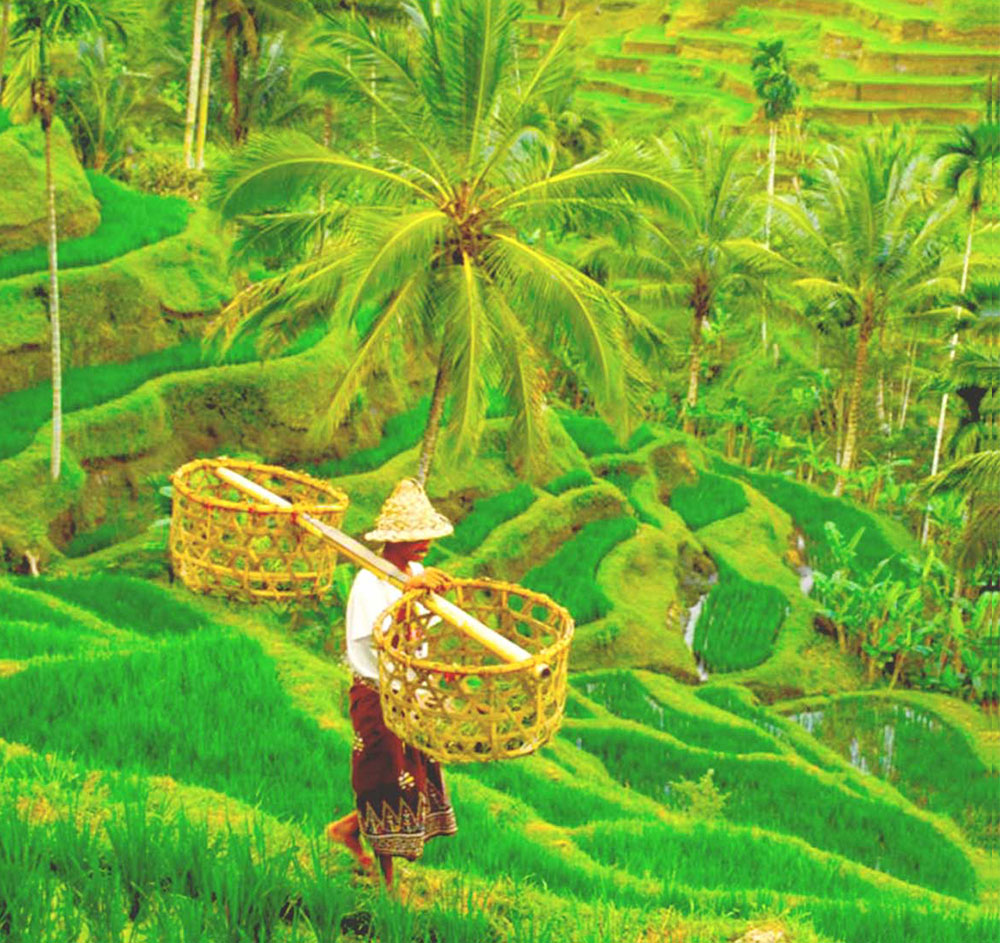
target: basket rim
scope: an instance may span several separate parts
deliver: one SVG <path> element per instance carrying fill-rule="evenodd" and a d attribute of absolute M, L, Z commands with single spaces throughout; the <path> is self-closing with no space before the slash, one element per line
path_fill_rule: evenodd
<path fill-rule="evenodd" d="M 303 472 L 297 472 L 280 466 L 220 456 L 216 458 L 198 459 L 187 462 L 170 475 L 171 485 L 178 490 L 183 497 L 202 506 L 249 513 L 263 513 L 290 516 L 300 513 L 306 513 L 346 511 L 350 500 L 343 490 Z M 289 507 L 246 501 L 235 501 L 209 497 L 194 491 L 186 480 L 195 471 L 205 468 L 227 467 L 236 470 L 263 470 L 276 477 L 298 482 L 313 487 L 334 499 L 334 503 L 294 503 Z"/>
<path fill-rule="evenodd" d="M 389 646 L 387 634 L 381 627 L 386 618 L 393 618 L 395 610 L 403 604 L 416 601 L 425 594 L 426 590 L 415 590 L 405 593 L 378 616 L 372 633 L 378 650 L 390 652 L 403 666 L 458 676 L 489 676 L 515 673 L 530 669 L 542 663 L 551 664 L 563 656 L 575 633 L 575 623 L 568 610 L 544 594 L 530 590 L 516 584 L 484 577 L 476 578 L 464 578 L 454 577 L 452 583 L 464 585 L 477 585 L 485 588 L 507 590 L 517 595 L 532 599 L 548 606 L 558 613 L 563 624 L 559 637 L 555 642 L 523 661 L 498 665 L 464 666 L 427 659 L 416 658 Z"/>

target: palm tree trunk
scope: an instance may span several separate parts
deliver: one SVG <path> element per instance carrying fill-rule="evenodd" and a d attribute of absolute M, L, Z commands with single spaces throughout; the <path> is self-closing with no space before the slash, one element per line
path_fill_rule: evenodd
<path fill-rule="evenodd" d="M 937 426 L 934 451 L 932 459 L 931 476 L 938 474 L 949 395 L 946 390 L 942 395 Z M 966 292 L 976 216 L 976 211 L 971 210 L 960 288 L 962 294 Z M 921 536 L 921 545 L 926 544 L 929 535 L 930 511 L 929 506 L 925 511 Z M 954 361 L 956 355 L 958 339 L 957 330 L 952 336 L 949 345 L 949 364 Z"/>
<path fill-rule="evenodd" d="M 201 70 L 198 112 L 198 122 L 196 132 L 196 144 L 195 167 L 200 170 L 204 169 L 204 155 L 207 132 L 209 99 L 210 95 L 212 47 L 214 28 L 214 19 L 210 19 L 208 26 L 205 32 L 203 47 L 203 62 Z"/>
<path fill-rule="evenodd" d="M 2 97 L 6 82 L 5 79 L 5 67 L 9 36 L 9 24 L 10 18 L 11 0 L 4 0 L 2 7 L 2 18 L 0 18 L 0 104 L 2 104 Z"/>
<path fill-rule="evenodd" d="M 56 481 L 60 477 L 62 442 L 62 399 L 61 344 L 58 271 L 58 244 L 55 187 L 52 169 L 52 137 L 51 132 L 52 112 L 42 114 L 44 138 L 46 186 L 48 207 L 49 312 L 51 328 L 52 360 L 52 421 L 51 478 Z"/>
<path fill-rule="evenodd" d="M 847 474 L 852 468 L 856 451 L 860 403 L 864 380 L 869 344 L 875 327 L 874 300 L 869 296 L 865 301 L 857 348 L 854 372 L 848 410 L 842 459 L 840 464 L 841 470 L 834 488 L 834 495 L 839 496 L 843 494 Z"/>
<path fill-rule="evenodd" d="M 689 383 L 685 404 L 683 429 L 686 434 L 695 434 L 695 421 L 691 412 L 697 405 L 698 392 L 701 364 L 703 333 L 703 324 L 708 315 L 710 300 L 710 294 L 708 281 L 704 273 L 699 272 L 695 277 L 689 304 L 693 311 L 692 339 L 689 366 Z"/>
<path fill-rule="evenodd" d="M 906 653 L 897 651 L 895 655 L 894 664 L 892 674 L 890 679 L 889 688 L 891 690 L 895 687 L 906 659 Z"/>
<path fill-rule="evenodd" d="M 442 355 L 437 369 L 428 418 L 423 438 L 421 453 L 418 466 L 417 481 L 423 487 L 428 477 L 435 453 L 447 388 L 447 369 Z"/>
<path fill-rule="evenodd" d="M 188 168 L 194 168 L 194 142 L 200 83 L 200 74 L 202 59 L 202 43 L 204 24 L 204 8 L 205 0 L 195 0 L 191 60 L 189 74 L 184 143 L 184 155 L 185 163 Z"/>
<path fill-rule="evenodd" d="M 695 420 L 691 411 L 697 406 L 697 402 L 701 362 L 702 330 L 703 319 L 700 313 L 696 311 L 692 333 L 692 344 L 689 365 L 689 384 L 685 404 L 683 429 L 686 434 L 695 434 Z"/>
<path fill-rule="evenodd" d="M 916 342 L 912 341 L 910 345 L 910 349 L 906 375 L 904 378 L 900 411 L 898 425 L 898 430 L 902 431 L 905 425 L 912 385 L 913 374 L 915 368 L 916 346 Z"/>
<path fill-rule="evenodd" d="M 235 45 L 235 38 L 233 30 L 227 30 L 225 35 L 224 72 L 229 94 L 231 111 L 230 120 L 231 137 L 234 144 L 240 144 L 243 138 L 240 110 L 241 109 L 239 83 L 239 63 Z"/>

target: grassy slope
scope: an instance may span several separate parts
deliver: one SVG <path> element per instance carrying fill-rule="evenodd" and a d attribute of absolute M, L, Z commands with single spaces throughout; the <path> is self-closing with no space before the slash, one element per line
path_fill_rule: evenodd
<path fill-rule="evenodd" d="M 603 940 L 615 920 L 624 931 L 671 925 L 687 939 L 721 941 L 774 917 L 803 941 L 846 938 L 883 943 L 922 938 L 954 941 L 987 929 L 976 909 L 925 885 L 968 895 L 961 860 L 969 852 L 946 821 L 916 809 L 890 787 L 864 778 L 831 752 L 824 755 L 833 768 L 824 773 L 782 740 L 693 696 L 691 689 L 657 675 L 639 674 L 634 689 L 660 704 L 669 734 L 629 718 L 628 701 L 609 701 L 618 716 L 588 696 L 576 698 L 593 719 L 571 722 L 552 745 L 528 760 L 451 770 L 450 780 L 463 827 L 458 838 L 430 845 L 424 865 L 403 867 L 414 890 L 417 917 L 443 930 L 448 920 L 491 927 L 497 940 Z M 5 834 L 10 834 L 12 808 L 37 825 L 35 848 L 57 858 L 73 847 L 63 824 L 71 808 L 77 824 L 105 819 L 119 843 L 115 859 L 151 903 L 139 908 L 138 923 L 184 913 L 184 890 L 159 898 L 155 883 L 190 847 L 192 829 L 204 848 L 226 839 L 231 853 L 189 863 L 189 881 L 203 894 L 213 886 L 234 912 L 248 874 L 271 883 L 273 895 L 315 895 L 308 876 L 318 868 L 342 897 L 340 915 L 361 909 L 384 923 L 383 939 L 400 940 L 385 905 L 349 883 L 343 857 L 314 846 L 318 827 L 347 806 L 346 771 L 349 729 L 342 712 L 345 673 L 275 632 L 267 612 L 190 597 L 178 587 L 144 601 L 144 612 L 183 625 L 186 617 L 212 622 L 199 635 L 121 632 L 113 647 L 133 651 L 127 685 L 116 688 L 106 660 L 119 655 L 36 658 L 2 682 L 6 740 L 23 739 L 27 747 L 5 746 L 0 775 Z M 886 835 L 886 868 L 909 873 L 909 884 L 796 837 L 797 827 L 775 829 L 758 798 L 791 775 L 801 810 L 836 797 L 843 820 L 872 807 L 884 821 L 906 821 Z M 599 732 L 647 745 L 643 762 L 659 763 L 667 779 L 680 779 L 694 756 L 713 762 L 733 809 L 708 822 L 642 793 L 641 771 L 580 750 L 577 737 L 588 740 Z M 175 671 L 201 649 L 187 694 L 186 716 L 220 717 L 232 709 L 256 712 L 262 696 L 271 707 L 240 736 L 213 736 L 210 726 L 189 722 L 182 742 L 177 725 L 155 722 L 162 709 L 176 722 Z M 117 736 L 78 741 L 80 731 L 106 722 L 102 699 L 112 694 L 146 704 Z M 908 865 L 907 837 L 935 845 L 939 867 L 957 853 L 949 878 Z M 245 677 L 217 687 L 208 666 L 225 667 L 236 652 Z M 256 865 L 242 865 L 240 832 L 249 825 L 258 831 Z M 821 827 L 820 846 L 843 843 L 835 821 Z M 83 891 L 84 900 L 115 894 L 111 886 L 91 881 Z M 39 597 L 59 610 L 58 598 L 2 585 L 0 592 Z M 32 675 L 72 677 L 70 684 L 33 685 Z M 277 763 L 279 742 L 299 753 L 292 765 Z M 32 712 L 17 695 L 23 687 L 40 693 Z M 151 749 L 138 750 L 143 729 L 159 731 Z M 91 592 L 90 606 L 107 610 L 106 593 Z M 53 587 L 87 602 L 87 586 L 75 593 L 66 583 Z M 73 759 L 60 755 L 69 737 L 80 744 Z M 135 872 L 141 847 L 148 847 L 145 872 Z M 40 725 L 35 714 L 74 718 Z M 73 872 L 58 870 L 59 879 L 75 887 Z M 119 618 L 136 625 L 138 614 L 119 611 Z M 267 908 L 243 919 L 268 920 Z M 447 940 L 483 939 L 454 932 Z M 163 668 L 151 673 L 137 657 Z M 436 911 L 430 899 L 445 892 Z M 315 744 L 303 753 L 302 736 Z M 76 849 L 84 859 L 96 849 Z"/>

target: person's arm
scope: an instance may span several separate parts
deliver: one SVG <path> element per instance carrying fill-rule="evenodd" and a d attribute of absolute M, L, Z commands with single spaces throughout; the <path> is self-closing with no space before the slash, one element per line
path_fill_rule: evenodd
<path fill-rule="evenodd" d="M 448 591 L 451 587 L 453 582 L 451 576 L 443 571 L 434 567 L 427 567 L 421 572 L 410 577 L 403 588 L 404 593 L 419 590 L 425 590 L 436 593 L 442 593 Z"/>

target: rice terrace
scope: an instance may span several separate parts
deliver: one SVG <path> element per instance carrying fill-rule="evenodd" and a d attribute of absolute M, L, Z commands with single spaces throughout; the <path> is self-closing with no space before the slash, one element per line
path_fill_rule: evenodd
<path fill-rule="evenodd" d="M 1000 939 L 1000 400 L 1000 4 L 987 0 L 0 0 L 0 943 L 986 943 Z"/>

